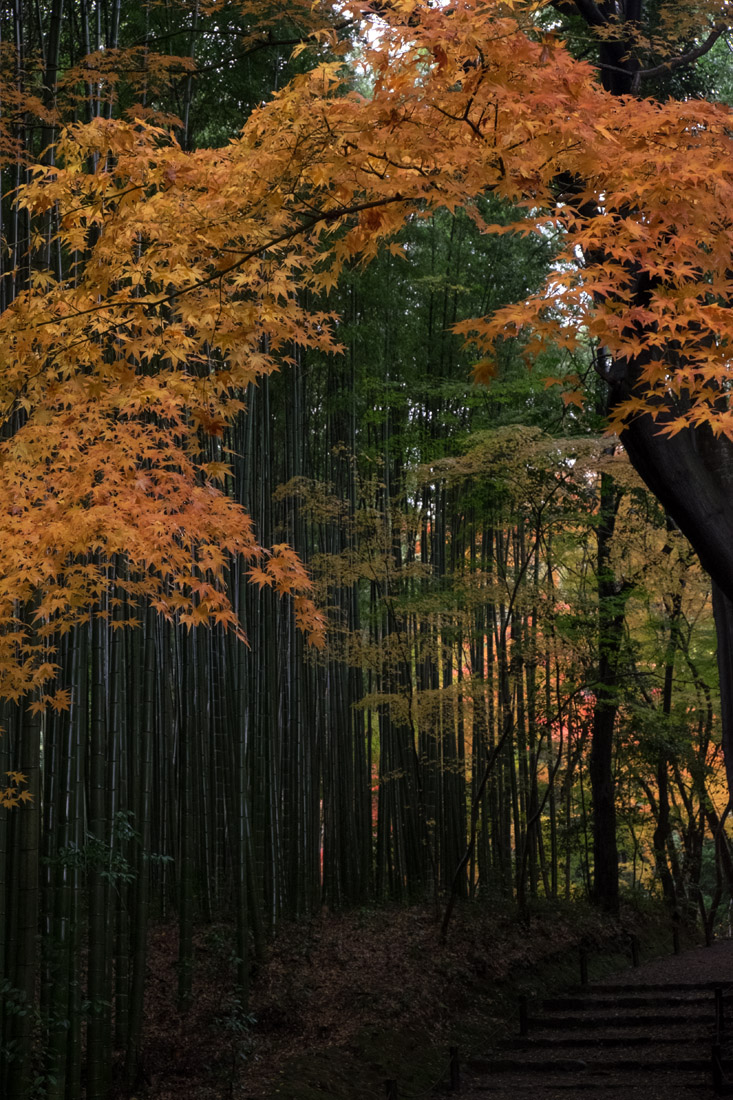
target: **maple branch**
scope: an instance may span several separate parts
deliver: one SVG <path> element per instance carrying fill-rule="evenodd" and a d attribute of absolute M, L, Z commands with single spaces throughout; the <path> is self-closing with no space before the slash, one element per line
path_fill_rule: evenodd
<path fill-rule="evenodd" d="M 153 300 L 137 298 L 133 300 L 134 304 L 154 307 L 171 303 L 179 297 L 216 282 L 221 282 L 225 276 L 237 271 L 248 262 L 280 244 L 286 243 L 311 230 L 317 225 L 397 202 L 409 201 L 398 191 L 393 195 L 380 199 L 353 204 L 349 207 L 326 210 L 276 237 L 249 251 L 228 267 Z M 63 352 L 88 342 L 92 337 L 84 335 L 63 346 L 59 346 L 50 354 L 42 367 L 24 380 L 13 394 L 5 409 L 0 411 L 0 423 L 6 420 L 31 382 L 42 375 Z M 100 303 L 85 310 L 75 309 L 72 314 L 76 318 L 130 305 L 130 299 Z M 108 324 L 103 332 L 95 335 L 104 338 L 128 323 L 128 319 L 124 318 Z M 27 326 L 23 331 L 42 328 L 59 322 L 57 316 Z"/>
<path fill-rule="evenodd" d="M 72 309 L 75 318 L 130 305 L 158 306 L 171 303 L 179 297 L 216 282 L 238 270 L 247 263 L 279 245 L 293 240 L 322 223 L 327 223 L 368 210 L 388 205 L 395 202 L 418 201 L 406 199 L 399 191 L 391 196 L 355 204 L 348 207 L 330 209 L 313 216 L 306 222 L 300 224 L 241 255 L 239 259 L 228 267 L 172 291 L 156 299 L 142 298 L 113 300 L 99 303 L 86 309 Z M 35 322 L 18 331 L 27 331 L 58 323 L 58 316 Z M 102 334 L 107 335 L 126 321 L 112 323 Z M 234 251 L 223 247 L 219 252 Z M 62 348 L 51 356 L 56 357 Z"/>
<path fill-rule="evenodd" d="M 730 29 L 730 24 L 721 24 L 713 27 L 705 41 L 683 54 L 669 59 L 653 67 L 637 71 L 634 75 L 634 82 L 636 87 L 642 78 L 660 76 L 696 61 L 710 50 L 718 39 Z M 563 14 L 573 7 L 580 13 L 589 25 L 597 27 L 608 26 L 608 20 L 593 0 L 552 0 L 552 6 Z M 605 70 L 629 75 L 628 69 L 601 62 L 598 67 Z M 639 21 L 627 15 L 625 22 L 631 23 Z"/>
<path fill-rule="evenodd" d="M 272 37 L 270 31 L 267 37 L 246 48 L 241 56 L 245 57 L 260 50 L 275 47 L 297 46 L 311 37 L 313 32 L 309 31 L 300 36 L 279 40 Z M 337 33 L 344 30 L 347 30 L 357 25 L 355 20 L 346 20 L 328 29 Z M 313 45 L 317 46 L 318 42 L 314 41 Z"/>
<path fill-rule="evenodd" d="M 343 217 L 347 217 L 368 210 L 388 205 L 395 202 L 406 201 L 398 191 L 397 194 L 380 199 L 354 204 L 348 207 L 329 209 L 311 217 L 308 222 L 300 224 L 242 255 L 240 259 L 221 271 L 215 272 L 184 287 L 177 289 L 162 297 L 147 301 L 142 298 L 143 304 L 157 306 L 170 303 L 180 296 L 190 293 L 200 288 L 219 281 L 224 277 L 237 271 L 249 261 L 282 244 L 293 240 L 322 223 L 327 223 Z M 100 307 L 93 307 L 89 310 L 80 312 L 96 312 Z M 50 322 L 40 322 L 40 326 Z M 127 303 L 111 303 L 113 305 Z"/>
<path fill-rule="evenodd" d="M 312 36 L 313 32 L 309 30 L 304 30 L 304 34 L 284 39 L 278 39 L 272 35 L 272 31 L 265 32 L 254 42 L 246 47 L 234 60 L 240 60 L 250 54 L 260 50 L 275 47 L 297 46 Z M 212 34 L 207 26 L 197 28 L 187 28 L 184 32 L 180 30 L 154 35 L 147 40 L 143 37 L 133 42 L 133 47 L 147 46 L 152 48 L 171 39 L 180 38 L 183 33 L 190 35 L 197 34 L 203 36 Z M 224 37 L 247 40 L 247 31 L 241 28 L 230 30 L 217 26 L 216 31 L 217 38 Z M 337 33 L 357 26 L 356 21 L 352 19 L 335 24 L 328 29 Z M 196 69 L 196 73 L 201 73 L 202 69 Z"/>
<path fill-rule="evenodd" d="M 719 38 L 731 28 L 728 24 L 721 24 L 720 26 L 714 27 L 703 43 L 684 54 L 672 58 L 652 68 L 641 70 L 636 74 L 638 78 L 652 77 L 676 70 L 678 68 L 694 61 L 708 52 Z"/>
<path fill-rule="evenodd" d="M 589 24 L 595 26 L 606 26 L 608 21 L 604 14 L 598 7 L 594 0 L 553 0 L 553 6 L 562 13 L 566 13 L 569 8 L 575 7 L 578 11 Z"/>

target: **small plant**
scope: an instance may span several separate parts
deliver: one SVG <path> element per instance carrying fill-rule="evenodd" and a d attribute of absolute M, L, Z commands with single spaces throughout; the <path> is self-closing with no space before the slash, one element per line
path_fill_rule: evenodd
<path fill-rule="evenodd" d="M 252 1056 L 254 1048 L 254 1039 L 253 1030 L 257 1022 L 256 1017 L 248 1011 L 246 1006 L 240 998 L 235 996 L 230 1002 L 227 1011 L 217 1017 L 216 1023 L 228 1037 L 230 1050 L 229 1084 L 230 1096 L 234 1094 L 235 1083 L 242 1068 Z"/>

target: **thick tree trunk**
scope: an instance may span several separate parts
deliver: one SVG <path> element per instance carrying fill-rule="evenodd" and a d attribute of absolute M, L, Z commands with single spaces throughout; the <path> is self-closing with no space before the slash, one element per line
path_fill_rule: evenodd
<path fill-rule="evenodd" d="M 713 583 L 713 605 L 718 647 L 718 665 L 720 677 L 722 740 L 729 791 L 733 789 L 733 496 L 733 443 L 724 437 L 714 438 L 710 432 L 699 429 L 686 429 L 672 437 L 661 435 L 662 417 L 655 422 L 648 415 L 633 421 L 622 433 L 622 441 L 636 470 L 690 542 Z"/>
<path fill-rule="evenodd" d="M 660 434 L 665 422 L 661 416 L 654 422 L 649 415 L 634 420 L 623 432 L 621 439 L 636 470 L 688 539 L 698 555 L 702 565 L 728 599 L 733 601 L 733 501 L 730 492 L 733 481 L 733 444 L 723 438 L 713 439 L 712 434 L 698 429 L 686 429 L 671 437 Z"/>
<path fill-rule="evenodd" d="M 723 744 L 729 790 L 733 788 L 733 441 L 723 437 L 714 438 L 710 429 L 691 427 L 672 436 L 659 434 L 664 425 L 678 415 L 679 410 L 659 405 L 655 419 L 646 414 L 629 422 L 621 437 L 634 467 L 692 545 L 713 582 L 721 693 Z M 599 37 L 600 78 L 605 89 L 615 95 L 638 93 L 644 74 L 629 47 L 635 26 L 643 21 L 645 5 L 643 0 L 627 0 L 622 6 L 614 0 L 552 0 L 560 12 L 576 12 L 590 27 L 606 29 Z M 609 376 L 611 405 L 644 389 L 640 382 L 640 363 L 614 362 Z M 711 34 L 701 48 L 677 59 L 674 67 L 694 61 L 712 46 L 717 36 Z M 643 305 L 652 288 L 648 278 L 640 277 L 636 304 Z M 684 349 L 670 349 L 670 356 L 684 356 Z M 659 75 L 658 69 L 652 67 L 646 75 Z"/>

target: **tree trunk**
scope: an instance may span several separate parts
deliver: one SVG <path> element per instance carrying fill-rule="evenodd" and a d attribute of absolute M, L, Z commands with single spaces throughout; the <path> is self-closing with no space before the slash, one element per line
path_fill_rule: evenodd
<path fill-rule="evenodd" d="M 598 641 L 598 670 L 589 771 L 591 780 L 594 875 L 592 893 L 595 901 L 610 913 L 617 913 L 619 904 L 618 857 L 616 835 L 615 783 L 613 769 L 614 728 L 618 709 L 619 659 L 623 638 L 625 593 L 614 574 L 610 562 L 611 543 L 621 494 L 609 474 L 601 474 L 599 516 L 597 535 Z"/>
<path fill-rule="evenodd" d="M 713 583 L 713 605 L 718 647 L 718 665 L 720 677 L 722 740 L 729 790 L 733 790 L 733 502 L 729 493 L 733 480 L 733 444 L 725 438 L 714 439 L 708 430 L 688 428 L 671 437 L 661 435 L 662 416 L 654 423 L 649 415 L 632 422 L 622 433 L 622 440 L 634 467 L 690 542 Z"/>
<path fill-rule="evenodd" d="M 733 601 L 721 589 L 713 577 L 713 609 L 717 640 L 717 660 L 719 672 L 721 707 L 722 740 L 729 791 L 733 791 Z M 730 550 L 733 568 L 733 545 Z"/>
<path fill-rule="evenodd" d="M 654 416 L 642 415 L 630 420 L 620 436 L 634 467 L 692 545 L 714 584 L 714 608 L 719 654 L 723 746 L 729 790 L 733 790 L 733 606 L 733 498 L 733 442 L 722 436 L 715 438 L 708 427 L 690 427 L 671 436 L 660 433 L 678 413 L 671 405 L 665 406 L 660 401 Z M 637 93 L 641 74 L 628 44 L 632 40 L 624 26 L 633 29 L 643 16 L 644 0 L 630 0 L 622 7 L 615 3 L 593 3 L 588 0 L 554 0 L 559 11 L 575 10 L 589 25 L 605 29 L 599 49 L 600 73 L 604 88 L 616 95 Z M 641 361 L 617 361 L 601 372 L 610 384 L 611 407 L 645 389 L 640 380 Z M 635 299 L 628 306 L 647 306 L 652 287 L 649 276 L 639 276 Z M 670 355 L 684 355 L 684 349 L 670 349 Z M 612 36 L 609 32 L 614 25 L 618 31 Z"/>

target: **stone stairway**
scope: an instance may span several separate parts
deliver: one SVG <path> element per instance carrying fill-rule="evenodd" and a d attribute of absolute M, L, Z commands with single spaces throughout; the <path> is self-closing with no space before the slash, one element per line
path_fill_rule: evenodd
<path fill-rule="evenodd" d="M 611 1100 L 683 1100 L 715 1096 L 711 1054 L 716 1035 L 716 986 L 724 988 L 720 1001 L 728 1035 L 733 1036 L 733 987 L 724 986 L 727 972 L 716 978 L 702 974 L 676 978 L 674 960 L 670 960 L 668 980 L 644 980 L 643 968 L 629 972 L 633 979 L 584 986 L 572 994 L 523 1006 L 518 1037 L 504 1040 L 489 1057 L 472 1059 L 465 1077 L 462 1095 L 473 1098 L 505 1097 L 520 1100 L 555 1100 L 597 1096 Z M 733 1050 L 722 1044 L 724 1073 L 733 1080 Z"/>

